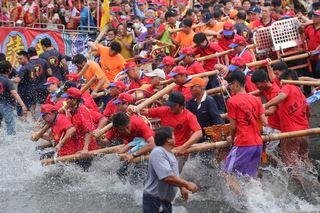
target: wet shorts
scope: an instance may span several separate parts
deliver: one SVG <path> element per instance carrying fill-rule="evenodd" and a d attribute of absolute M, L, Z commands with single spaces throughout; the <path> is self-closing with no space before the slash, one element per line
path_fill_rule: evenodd
<path fill-rule="evenodd" d="M 226 160 L 225 165 L 225 172 L 230 173 L 239 173 L 243 175 L 247 175 L 253 177 L 255 177 L 259 163 L 261 159 L 262 149 L 263 149 L 262 145 L 260 146 L 239 146 L 241 147 L 234 146 L 229 153 Z"/>

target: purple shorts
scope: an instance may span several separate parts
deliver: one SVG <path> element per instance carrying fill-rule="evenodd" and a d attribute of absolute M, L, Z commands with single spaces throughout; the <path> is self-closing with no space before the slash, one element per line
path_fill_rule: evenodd
<path fill-rule="evenodd" d="M 257 176 L 256 175 L 257 169 L 260 161 L 263 148 L 261 144 L 261 146 L 239 146 L 241 147 L 233 146 L 226 159 L 225 166 L 225 172 L 230 173 L 239 173 L 243 175 L 247 175 L 253 177 Z"/>

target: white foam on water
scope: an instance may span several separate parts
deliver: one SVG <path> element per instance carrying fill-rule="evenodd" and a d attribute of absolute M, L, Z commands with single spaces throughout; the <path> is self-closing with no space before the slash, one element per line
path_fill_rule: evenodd
<path fill-rule="evenodd" d="M 72 164 L 63 166 L 64 170 L 63 175 L 59 174 L 61 170 L 59 165 L 41 166 L 38 153 L 35 149 L 35 143 L 29 140 L 33 126 L 32 122 L 24 123 L 17 121 L 17 136 L 6 136 L 3 129 L 0 129 L 0 204 L 4 212 L 124 212 L 141 212 L 143 184 L 136 185 L 124 184 L 118 179 L 116 172 L 121 164 L 117 155 L 113 154 L 96 159 L 88 172 L 84 172 L 78 167 Z M 289 184 L 289 174 L 282 168 L 265 167 L 263 178 L 253 181 L 239 180 L 244 193 L 240 198 L 230 191 L 221 175 L 219 168 L 208 168 L 201 164 L 197 157 L 188 161 L 181 176 L 200 185 L 200 191 L 190 195 L 190 200 L 186 204 L 178 195 L 174 203 L 173 211 L 178 213 L 193 212 L 278 212 L 319 212 L 320 206 L 320 186 L 315 177 L 309 174 L 304 175 L 307 182 L 306 190 L 308 195 L 313 198 L 310 202 L 291 190 Z"/>

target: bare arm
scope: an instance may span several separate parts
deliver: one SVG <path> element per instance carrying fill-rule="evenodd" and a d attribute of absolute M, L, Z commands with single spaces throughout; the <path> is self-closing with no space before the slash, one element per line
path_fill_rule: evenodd
<path fill-rule="evenodd" d="M 70 139 L 76 132 L 76 128 L 74 127 L 70 127 L 72 128 L 69 128 L 66 132 L 64 136 L 57 145 L 57 146 L 61 148 L 65 143 L 68 139 Z"/>
<path fill-rule="evenodd" d="M 287 95 L 284 93 L 279 93 L 278 96 L 275 97 L 265 104 L 265 108 L 268 109 L 269 107 L 277 105 L 283 101 L 287 98 Z"/>
<path fill-rule="evenodd" d="M 64 57 L 61 61 L 62 66 L 65 71 L 69 71 L 68 70 L 67 62 L 65 58 Z"/>
<path fill-rule="evenodd" d="M 274 73 L 272 68 L 270 64 L 267 65 L 267 70 L 268 76 L 271 82 L 272 82 L 276 79 L 276 75 Z"/>
<path fill-rule="evenodd" d="M 26 110 L 27 109 L 24 103 L 19 95 L 16 91 L 17 90 L 11 90 L 10 92 L 15 99 L 19 104 L 20 106 Z"/>
<path fill-rule="evenodd" d="M 107 118 L 103 116 L 99 121 L 97 129 L 100 129 L 104 127 L 104 125 L 105 127 L 108 122 Z"/>
<path fill-rule="evenodd" d="M 98 51 L 98 49 L 96 45 L 95 43 L 94 45 L 94 43 L 90 41 L 87 43 L 89 47 L 91 50 L 92 51 Z"/>
<path fill-rule="evenodd" d="M 102 77 L 98 82 L 96 87 L 93 92 L 93 93 L 97 93 L 101 88 L 107 80 L 106 77 Z"/>
<path fill-rule="evenodd" d="M 187 141 L 181 146 L 183 149 L 187 149 L 188 148 L 192 145 L 196 143 L 202 136 L 203 134 L 202 135 L 202 130 L 197 130 L 199 131 L 194 132 L 188 140 L 189 141 Z"/>
<path fill-rule="evenodd" d="M 267 126 L 268 125 L 268 121 L 265 115 L 266 114 L 262 114 L 261 116 L 260 114 L 260 119 L 262 123 L 263 126 Z"/>
<path fill-rule="evenodd" d="M 151 151 L 155 146 L 154 138 L 153 136 L 151 137 L 146 141 L 149 143 L 136 152 L 134 153 L 139 156 L 140 155 L 146 154 L 147 153 Z"/>
<path fill-rule="evenodd" d="M 93 135 L 89 132 L 87 133 L 86 134 L 84 140 L 84 144 L 83 151 L 88 151 L 88 148 L 91 141 L 91 136 Z"/>
<path fill-rule="evenodd" d="M 231 129 L 231 139 L 233 142 L 235 138 L 236 128 L 235 120 L 230 118 L 229 118 Z"/>
<path fill-rule="evenodd" d="M 193 192 L 199 191 L 198 190 L 198 189 L 197 185 L 191 182 L 189 182 L 179 177 L 172 175 L 173 176 L 169 176 L 165 178 L 164 179 L 165 182 L 171 185 L 173 185 L 181 188 L 181 187 L 185 188 L 190 191 Z"/>

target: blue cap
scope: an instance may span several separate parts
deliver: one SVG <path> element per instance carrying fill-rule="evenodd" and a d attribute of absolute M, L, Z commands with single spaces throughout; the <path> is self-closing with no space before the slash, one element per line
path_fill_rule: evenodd
<path fill-rule="evenodd" d="M 169 75 L 170 77 L 174 77 L 179 74 L 175 72 L 170 72 Z"/>
<path fill-rule="evenodd" d="M 230 36 L 234 34 L 234 31 L 230 30 L 223 30 L 223 34 L 227 36 Z"/>
<path fill-rule="evenodd" d="M 231 65 L 229 65 L 228 68 L 229 71 L 233 72 L 239 68 L 239 66 Z"/>
<path fill-rule="evenodd" d="M 145 24 L 146 29 L 147 28 L 150 28 L 154 26 L 154 24 Z"/>
<path fill-rule="evenodd" d="M 115 83 L 111 82 L 113 83 L 110 83 L 108 87 L 110 88 L 111 87 L 117 87 Z"/>
<path fill-rule="evenodd" d="M 239 45 L 235 43 L 231 43 L 228 47 L 233 49 L 234 48 L 238 46 Z"/>
<path fill-rule="evenodd" d="M 119 104 L 123 103 L 121 100 L 117 99 L 112 102 L 115 104 Z"/>
<path fill-rule="evenodd" d="M 255 6 L 251 7 L 248 11 L 248 13 L 258 13 L 256 14 L 261 13 L 261 8 L 257 6 Z"/>

